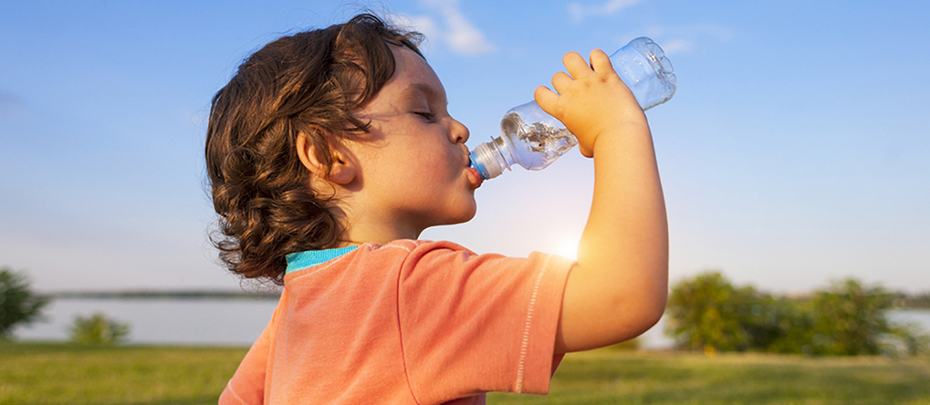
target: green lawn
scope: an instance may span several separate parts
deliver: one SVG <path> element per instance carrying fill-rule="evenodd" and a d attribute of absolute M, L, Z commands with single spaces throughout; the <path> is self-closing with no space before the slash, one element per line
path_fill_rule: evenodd
<path fill-rule="evenodd" d="M 872 357 L 828 358 L 758 355 L 723 355 L 712 357 L 696 354 L 601 350 L 571 355 L 563 363 L 553 382 L 550 396 L 491 394 L 488 401 L 493 404 L 930 404 L 930 358 L 893 359 Z M 212 404 L 245 353 L 243 348 L 127 347 L 91 347 L 60 344 L 0 343 L 0 404 L 147 404 Z"/>
<path fill-rule="evenodd" d="M 621 352 L 602 350 L 577 354 L 563 362 L 552 383 L 549 396 L 539 397 L 509 394 L 490 394 L 488 403 L 504 404 L 792 404 L 930 404 L 930 358 L 895 359 L 876 357 L 832 357 L 810 358 L 798 356 L 747 354 L 729 354 L 710 357 L 699 354 L 668 352 Z"/>
<path fill-rule="evenodd" d="M 0 343 L 0 404 L 44 405 L 61 404 L 107 404 L 170 405 L 215 404 L 218 396 L 247 350 L 238 348 L 124 347 L 102 347 L 49 344 Z"/>

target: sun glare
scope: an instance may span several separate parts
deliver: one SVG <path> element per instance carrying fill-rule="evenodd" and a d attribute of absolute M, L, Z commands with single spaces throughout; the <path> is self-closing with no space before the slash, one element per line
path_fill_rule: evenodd
<path fill-rule="evenodd" d="M 579 240 L 580 238 L 573 236 L 565 235 L 561 235 L 555 244 L 555 250 L 553 253 L 572 260 L 577 260 L 577 251 Z"/>

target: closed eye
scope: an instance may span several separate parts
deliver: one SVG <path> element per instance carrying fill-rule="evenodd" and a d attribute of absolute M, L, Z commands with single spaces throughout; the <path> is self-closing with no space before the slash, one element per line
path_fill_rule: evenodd
<path fill-rule="evenodd" d="M 432 121 L 435 117 L 435 114 L 434 114 L 430 112 L 415 112 L 413 113 L 422 117 L 428 121 Z"/>

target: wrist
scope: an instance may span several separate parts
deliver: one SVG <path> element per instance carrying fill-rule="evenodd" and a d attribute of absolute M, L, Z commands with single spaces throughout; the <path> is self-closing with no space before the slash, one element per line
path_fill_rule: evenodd
<path fill-rule="evenodd" d="M 593 138 L 588 149 L 589 153 L 585 155 L 591 157 L 612 155 L 640 141 L 648 141 L 651 145 L 651 133 L 647 123 L 643 122 L 626 122 L 620 125 L 612 126 L 610 130 L 605 131 Z"/>

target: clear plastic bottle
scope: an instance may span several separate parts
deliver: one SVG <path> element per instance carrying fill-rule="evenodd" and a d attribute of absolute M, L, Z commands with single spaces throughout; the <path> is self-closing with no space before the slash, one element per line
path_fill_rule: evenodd
<path fill-rule="evenodd" d="M 476 169 L 483 179 L 495 178 L 513 165 L 518 164 L 528 170 L 542 170 L 577 144 L 577 138 L 555 118 L 544 111 L 533 101 L 514 108 L 507 112 L 501 122 L 501 136 L 477 146 L 471 154 L 471 166 Z M 624 82 L 631 90 L 641 107 L 646 110 L 667 101 L 674 95 L 677 84 L 671 64 L 660 47 L 649 38 L 641 37 L 634 40 L 610 56 L 613 67 Z"/>

